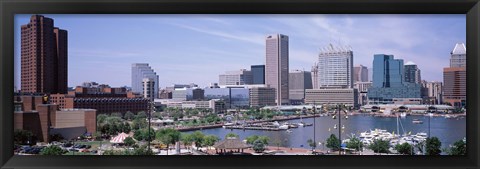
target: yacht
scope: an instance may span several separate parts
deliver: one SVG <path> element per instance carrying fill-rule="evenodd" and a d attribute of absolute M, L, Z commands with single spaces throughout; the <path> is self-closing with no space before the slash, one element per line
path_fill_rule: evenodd
<path fill-rule="evenodd" d="M 422 121 L 418 119 L 413 119 L 412 123 L 417 124 L 423 124 L 423 121 Z"/>
<path fill-rule="evenodd" d="M 407 113 L 403 112 L 400 114 L 400 117 L 405 118 L 407 115 Z"/>

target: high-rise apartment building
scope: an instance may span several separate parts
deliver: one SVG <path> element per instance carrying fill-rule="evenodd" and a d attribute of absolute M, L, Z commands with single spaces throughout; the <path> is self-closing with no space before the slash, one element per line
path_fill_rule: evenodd
<path fill-rule="evenodd" d="M 67 31 L 54 27 L 54 20 L 50 18 L 39 15 L 32 15 L 28 24 L 21 26 L 21 92 L 28 93 L 59 93 L 63 94 L 67 93 L 68 76 L 68 50 Z"/>
<path fill-rule="evenodd" d="M 274 88 L 266 87 L 258 87 L 254 88 L 250 88 L 249 91 L 250 106 L 256 108 L 267 106 L 271 106 L 275 105 L 275 103 L 276 93 Z"/>
<path fill-rule="evenodd" d="M 431 81 L 433 82 L 428 82 L 427 81 L 426 86 L 428 97 L 428 104 L 442 104 L 443 102 L 443 83 L 441 82 Z"/>
<path fill-rule="evenodd" d="M 158 98 L 159 88 L 159 78 L 155 71 L 146 63 L 135 63 L 133 64 L 132 65 L 132 82 L 131 80 L 132 86 L 132 91 L 138 93 L 142 93 L 142 95 L 144 91 L 143 86 L 143 82 L 144 78 L 148 78 L 152 80 L 154 86 L 153 87 L 154 89 L 153 94 L 148 98 L 153 97 L 153 99 Z"/>
<path fill-rule="evenodd" d="M 155 79 L 149 78 L 144 78 L 142 81 L 142 91 L 143 97 L 149 99 L 150 101 L 154 101 L 155 97 L 154 97 L 156 93 L 155 92 Z"/>
<path fill-rule="evenodd" d="M 276 101 L 277 105 L 288 104 L 289 102 L 289 66 L 289 40 L 288 36 L 280 34 L 276 34 L 272 35 L 267 35 L 266 40 L 266 54 L 265 77 L 265 84 L 275 89 L 276 93 Z"/>
<path fill-rule="evenodd" d="M 319 88 L 353 88 L 353 53 L 351 49 L 347 47 L 340 47 L 334 46 L 331 44 L 327 47 L 323 48 L 319 55 L 318 72 Z"/>
<path fill-rule="evenodd" d="M 368 82 L 369 78 L 368 80 L 368 68 L 366 66 L 360 65 L 358 65 L 354 67 L 354 73 L 353 75 L 354 83 L 357 82 Z"/>
<path fill-rule="evenodd" d="M 304 102 L 305 96 L 305 90 L 308 89 L 312 89 L 312 81 L 311 76 L 312 78 L 311 72 L 298 70 L 295 70 L 289 73 L 289 99 L 291 100 L 291 104 L 300 104 Z"/>
<path fill-rule="evenodd" d="M 252 84 L 265 84 L 265 65 L 253 65 L 251 66 L 252 78 Z"/>
<path fill-rule="evenodd" d="M 417 65 L 414 63 L 410 61 L 411 62 L 407 62 L 404 66 L 404 72 L 405 70 L 404 77 L 404 82 L 415 83 L 420 84 L 422 80 L 421 79 L 421 72 Z"/>
<path fill-rule="evenodd" d="M 252 71 L 249 71 L 245 69 L 242 69 L 238 71 L 228 71 L 224 74 L 219 75 L 219 85 L 237 85 L 252 84 L 253 82 L 252 75 Z"/>
<path fill-rule="evenodd" d="M 443 87 L 443 101 L 450 104 L 455 107 L 461 107 L 465 106 L 466 102 L 466 46 L 462 43 L 457 43 L 451 53 L 450 66 L 449 68 L 444 68 L 443 73 L 444 86 Z"/>

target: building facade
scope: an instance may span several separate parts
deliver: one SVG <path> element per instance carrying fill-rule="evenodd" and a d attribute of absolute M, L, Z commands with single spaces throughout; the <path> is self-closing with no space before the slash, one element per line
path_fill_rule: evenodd
<path fill-rule="evenodd" d="M 368 95 L 369 104 L 393 104 L 393 98 L 421 98 L 421 84 L 410 83 L 404 82 L 404 67 L 402 59 L 394 59 L 394 55 L 375 54 L 373 64 L 373 80 L 372 87 L 369 88 Z"/>
<path fill-rule="evenodd" d="M 131 78 L 132 91 L 138 93 L 142 93 L 143 95 L 143 82 L 144 78 L 146 78 L 153 79 L 154 85 L 153 99 L 158 98 L 159 88 L 159 77 L 153 69 L 146 63 L 135 63 L 133 64 L 132 65 L 132 71 Z"/>
<path fill-rule="evenodd" d="M 143 78 L 142 83 L 142 91 L 143 97 L 149 99 L 151 101 L 153 101 L 155 98 L 156 93 L 155 92 L 159 90 L 155 90 L 156 85 L 155 83 L 155 79 L 149 78 Z"/>
<path fill-rule="evenodd" d="M 434 105 L 443 103 L 443 83 L 441 82 L 437 82 L 433 81 L 431 82 L 427 82 L 426 85 L 428 96 L 427 104 L 434 104 Z"/>
<path fill-rule="evenodd" d="M 353 88 L 353 52 L 350 48 L 346 47 L 337 47 L 330 44 L 329 46 L 322 49 L 319 55 L 318 68 L 318 72 L 319 88 Z"/>
<path fill-rule="evenodd" d="M 372 86 L 372 82 L 355 82 L 354 84 L 354 88 L 357 89 L 358 93 L 358 97 L 357 95 L 358 100 L 358 104 L 364 106 L 362 105 L 366 105 L 368 102 L 368 95 L 367 97 L 368 89 Z"/>
<path fill-rule="evenodd" d="M 252 76 L 252 72 L 245 69 L 242 69 L 238 71 L 227 71 L 225 74 L 219 75 L 219 85 L 237 85 L 252 84 L 253 82 Z"/>
<path fill-rule="evenodd" d="M 311 71 L 312 79 L 311 77 L 312 81 L 312 85 L 313 89 L 319 89 L 319 85 L 318 82 L 319 84 L 318 75 L 318 65 L 315 61 L 314 66 L 313 65 Z"/>
<path fill-rule="evenodd" d="M 404 72 L 405 70 L 404 77 L 404 82 L 420 84 L 422 80 L 421 79 L 421 72 L 420 70 L 416 64 L 412 62 L 407 62 L 404 66 Z"/>
<path fill-rule="evenodd" d="M 272 35 L 267 35 L 266 40 L 266 54 L 265 77 L 265 85 L 275 88 L 276 94 L 276 101 L 277 105 L 289 104 L 289 68 L 289 40 L 288 36 L 280 34 L 276 34 Z"/>
<path fill-rule="evenodd" d="M 305 104 L 311 105 L 334 104 L 344 104 L 348 106 L 358 107 L 358 93 L 357 89 L 351 88 L 340 88 L 336 89 L 307 89 L 306 92 Z"/>
<path fill-rule="evenodd" d="M 45 93 L 49 94 L 56 93 L 67 94 L 68 70 L 68 35 L 67 31 L 54 27 L 54 23 L 53 19 L 39 15 L 32 15 L 28 24 L 21 26 L 21 92 L 26 93 Z"/>
<path fill-rule="evenodd" d="M 368 69 L 366 66 L 360 65 L 358 65 L 354 67 L 353 79 L 354 83 L 357 82 L 367 82 L 369 81 L 368 72 L 369 74 Z"/>
<path fill-rule="evenodd" d="M 466 47 L 464 43 L 457 43 L 454 48 L 450 54 L 451 54 L 450 63 L 450 67 L 466 67 Z"/>
<path fill-rule="evenodd" d="M 252 78 L 252 84 L 265 84 L 265 65 L 253 65 L 251 66 Z"/>
<path fill-rule="evenodd" d="M 305 90 L 308 89 L 313 89 L 312 82 L 311 76 L 312 78 L 311 72 L 298 70 L 295 70 L 289 73 L 289 99 L 291 100 L 291 104 L 297 105 L 303 103 L 305 98 Z"/>
<path fill-rule="evenodd" d="M 267 87 L 259 87 L 255 88 L 251 88 L 249 89 L 250 101 L 250 107 L 257 108 L 263 107 L 266 106 L 271 106 L 276 105 L 275 101 L 276 95 L 275 88 Z"/>

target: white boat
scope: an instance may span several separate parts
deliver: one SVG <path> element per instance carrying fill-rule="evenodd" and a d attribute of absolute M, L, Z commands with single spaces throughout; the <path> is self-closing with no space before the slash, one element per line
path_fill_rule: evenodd
<path fill-rule="evenodd" d="M 400 117 L 405 118 L 407 115 L 407 113 L 403 112 L 400 114 Z"/>
<path fill-rule="evenodd" d="M 282 125 L 281 125 L 277 128 L 282 129 L 289 129 L 289 125 L 284 124 Z"/>
<path fill-rule="evenodd" d="M 417 124 L 423 124 L 423 121 L 422 121 L 418 119 L 413 119 L 412 123 Z"/>
<path fill-rule="evenodd" d="M 233 123 L 226 123 L 221 127 L 226 128 L 227 126 L 231 126 L 235 124 Z"/>
<path fill-rule="evenodd" d="M 292 133 L 293 131 L 289 129 L 287 129 L 286 132 L 288 133 Z"/>

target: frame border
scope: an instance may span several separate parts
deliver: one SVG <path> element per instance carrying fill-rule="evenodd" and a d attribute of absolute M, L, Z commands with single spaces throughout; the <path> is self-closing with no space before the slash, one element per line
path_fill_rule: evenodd
<path fill-rule="evenodd" d="M 0 5 L 1 18 L 0 23 L 1 50 L 0 67 L 0 130 L 0 165 L 4 168 L 151 168 L 246 168 L 349 168 L 355 167 L 362 168 L 424 168 L 428 167 L 441 168 L 477 168 L 480 160 L 478 142 L 480 138 L 478 121 L 480 121 L 478 114 L 480 102 L 479 96 L 480 64 L 479 60 L 480 34 L 480 5 L 479 0 L 363 0 L 299 0 L 295 1 L 285 0 L 205 0 L 201 2 L 194 0 L 103 0 L 99 1 L 91 0 L 45 0 L 41 1 L 31 0 L 1 0 Z M 467 22 L 467 72 L 467 104 L 472 113 L 467 115 L 467 143 L 468 147 L 466 156 L 304 156 L 230 156 L 226 157 L 212 156 L 153 156 L 54 156 L 13 156 L 13 114 L 8 112 L 13 112 L 13 86 L 14 76 L 13 72 L 14 36 L 13 31 L 14 15 L 23 13 L 54 14 L 348 14 L 466 14 Z"/>

